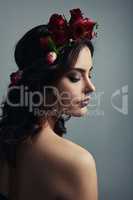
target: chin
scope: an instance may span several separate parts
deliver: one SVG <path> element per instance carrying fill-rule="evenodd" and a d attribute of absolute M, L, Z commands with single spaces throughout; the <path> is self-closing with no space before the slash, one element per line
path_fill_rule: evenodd
<path fill-rule="evenodd" d="M 83 107 L 83 108 L 73 110 L 72 112 L 71 110 L 71 115 L 75 117 L 81 117 L 86 115 L 88 110 L 87 111 L 87 107 Z"/>

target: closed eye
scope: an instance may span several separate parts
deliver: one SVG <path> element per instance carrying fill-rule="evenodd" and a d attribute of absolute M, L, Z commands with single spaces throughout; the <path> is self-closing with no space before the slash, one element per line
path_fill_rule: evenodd
<path fill-rule="evenodd" d="M 81 75 L 79 73 L 75 74 L 77 73 L 68 75 L 69 80 L 73 82 L 77 82 L 81 80 Z"/>
<path fill-rule="evenodd" d="M 87 71 L 82 68 L 75 68 L 73 69 L 72 69 L 71 73 L 69 73 L 68 77 L 72 82 L 76 82 L 80 80 L 81 80 L 81 79 L 86 72 Z M 94 66 L 92 66 L 89 71 L 88 77 L 91 79 L 92 77 L 92 72 L 91 74 L 93 67 Z"/>

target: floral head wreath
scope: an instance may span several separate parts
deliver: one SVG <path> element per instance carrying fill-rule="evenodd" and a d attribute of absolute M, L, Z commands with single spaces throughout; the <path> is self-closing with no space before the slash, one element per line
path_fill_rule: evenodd
<path fill-rule="evenodd" d="M 70 12 L 71 16 L 69 21 L 67 21 L 64 15 L 60 15 L 56 13 L 51 16 L 47 25 L 47 29 L 45 35 L 40 37 L 39 39 L 40 47 L 44 49 L 48 49 L 48 53 L 44 56 L 45 62 L 49 65 L 53 65 L 57 59 L 61 55 L 61 51 L 64 47 L 73 45 L 72 44 L 72 42 L 80 40 L 85 38 L 90 40 L 97 36 L 97 32 L 94 31 L 94 28 L 98 29 L 98 23 L 94 21 L 90 18 L 85 18 L 84 19 L 83 14 L 79 8 L 78 8 L 70 10 Z M 22 70 L 18 70 L 18 71 L 11 74 L 11 82 L 13 85 L 17 83 L 17 81 L 21 79 L 22 74 Z"/>

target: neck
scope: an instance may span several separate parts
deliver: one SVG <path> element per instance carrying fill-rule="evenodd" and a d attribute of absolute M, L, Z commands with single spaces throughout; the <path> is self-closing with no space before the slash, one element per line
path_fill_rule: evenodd
<path fill-rule="evenodd" d="M 55 122 L 56 124 L 57 118 L 53 117 L 48 117 L 45 121 L 43 127 L 43 131 L 45 129 L 46 131 L 46 129 L 51 131 L 49 132 L 54 132 Z"/>
<path fill-rule="evenodd" d="M 54 130 L 55 125 L 56 121 L 56 119 L 51 117 L 49 117 L 46 122 L 46 127 L 47 125 L 50 129 Z"/>

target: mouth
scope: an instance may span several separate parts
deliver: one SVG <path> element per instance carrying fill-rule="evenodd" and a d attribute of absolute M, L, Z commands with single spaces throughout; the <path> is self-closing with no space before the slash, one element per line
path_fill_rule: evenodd
<path fill-rule="evenodd" d="M 80 101 L 80 106 L 83 107 L 87 106 L 88 105 L 91 98 L 92 97 L 89 97 L 87 98 L 82 101 Z"/>

